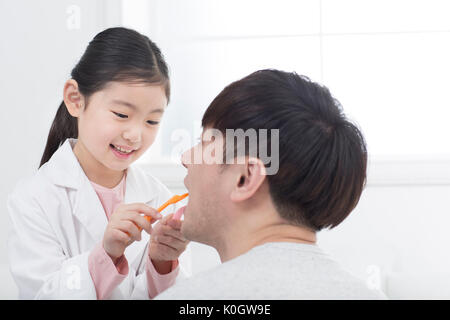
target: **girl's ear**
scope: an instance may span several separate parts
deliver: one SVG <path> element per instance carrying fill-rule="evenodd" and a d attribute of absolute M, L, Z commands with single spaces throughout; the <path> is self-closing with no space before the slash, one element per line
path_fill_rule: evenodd
<path fill-rule="evenodd" d="M 79 117 L 82 111 L 84 103 L 84 99 L 79 91 L 78 84 L 74 79 L 70 79 L 66 81 L 64 87 L 63 96 L 65 104 L 69 113 L 74 117 Z"/>
<path fill-rule="evenodd" d="M 249 157 L 239 178 L 236 182 L 234 189 L 231 194 L 231 200 L 234 202 L 238 202 L 246 200 L 252 197 L 257 191 L 263 183 L 266 177 L 266 169 L 262 161 L 257 158 Z"/>

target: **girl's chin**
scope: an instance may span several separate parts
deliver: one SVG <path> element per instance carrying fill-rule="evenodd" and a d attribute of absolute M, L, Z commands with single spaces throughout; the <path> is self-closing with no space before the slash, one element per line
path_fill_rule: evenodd
<path fill-rule="evenodd" d="M 129 166 L 129 164 L 120 164 L 114 163 L 110 161 L 104 161 L 103 164 L 105 167 L 112 171 L 115 171 L 120 172 L 126 170 Z"/>

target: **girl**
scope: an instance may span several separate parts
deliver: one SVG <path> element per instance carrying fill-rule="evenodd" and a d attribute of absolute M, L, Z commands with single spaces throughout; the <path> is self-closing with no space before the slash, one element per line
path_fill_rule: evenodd
<path fill-rule="evenodd" d="M 178 258 L 185 249 L 188 241 L 180 234 L 181 221 L 172 219 L 172 214 L 162 217 L 155 209 L 171 197 L 169 190 L 152 176 L 137 167 L 131 166 L 153 143 L 165 108 L 169 100 L 170 87 L 167 66 L 158 47 L 145 36 L 127 28 L 111 28 L 100 33 L 92 40 L 64 86 L 64 98 L 53 121 L 38 172 L 34 176 L 19 182 L 7 200 L 11 226 L 8 242 L 10 269 L 19 290 L 19 297 L 27 299 L 151 299 L 171 285 L 179 274 Z M 159 221 L 153 228 L 143 215 Z"/>

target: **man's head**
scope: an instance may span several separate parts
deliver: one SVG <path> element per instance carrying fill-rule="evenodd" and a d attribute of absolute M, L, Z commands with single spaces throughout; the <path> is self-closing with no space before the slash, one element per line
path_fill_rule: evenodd
<path fill-rule="evenodd" d="M 189 203 L 186 209 L 182 232 L 190 239 L 209 244 L 217 243 L 230 230 L 245 232 L 253 224 L 258 225 L 270 217 L 264 215 L 272 208 L 281 223 L 302 227 L 314 231 L 335 227 L 344 220 L 357 204 L 366 181 L 367 150 L 363 136 L 359 129 L 346 118 L 338 101 L 334 99 L 327 88 L 296 74 L 274 70 L 259 70 L 228 86 L 214 99 L 202 117 L 203 141 L 183 155 L 183 163 L 189 169 L 185 182 L 190 194 Z M 246 145 L 240 153 L 237 147 L 229 148 L 230 142 L 226 137 L 227 129 L 256 130 L 257 134 L 256 147 Z M 235 163 L 227 164 L 195 161 L 194 155 L 198 150 L 204 156 L 217 156 L 218 151 L 225 150 L 219 157 L 225 159 L 231 149 Z M 277 172 L 268 173 L 269 163 L 260 156 L 262 150 L 271 155 L 273 161 L 277 161 Z M 207 129 L 222 133 L 222 137 L 206 138 Z"/>

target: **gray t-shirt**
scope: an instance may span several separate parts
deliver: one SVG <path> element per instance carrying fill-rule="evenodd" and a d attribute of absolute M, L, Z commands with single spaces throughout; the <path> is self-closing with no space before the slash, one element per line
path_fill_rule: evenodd
<path fill-rule="evenodd" d="M 172 287 L 158 295 L 155 299 L 210 299 L 214 300 L 227 299 L 272 299 L 276 300 L 281 299 L 387 299 L 381 291 L 369 289 L 364 282 L 342 269 L 338 263 L 333 260 L 318 247 L 314 245 L 286 242 L 272 242 L 255 247 L 246 253 L 191 278 L 181 280 Z"/>

